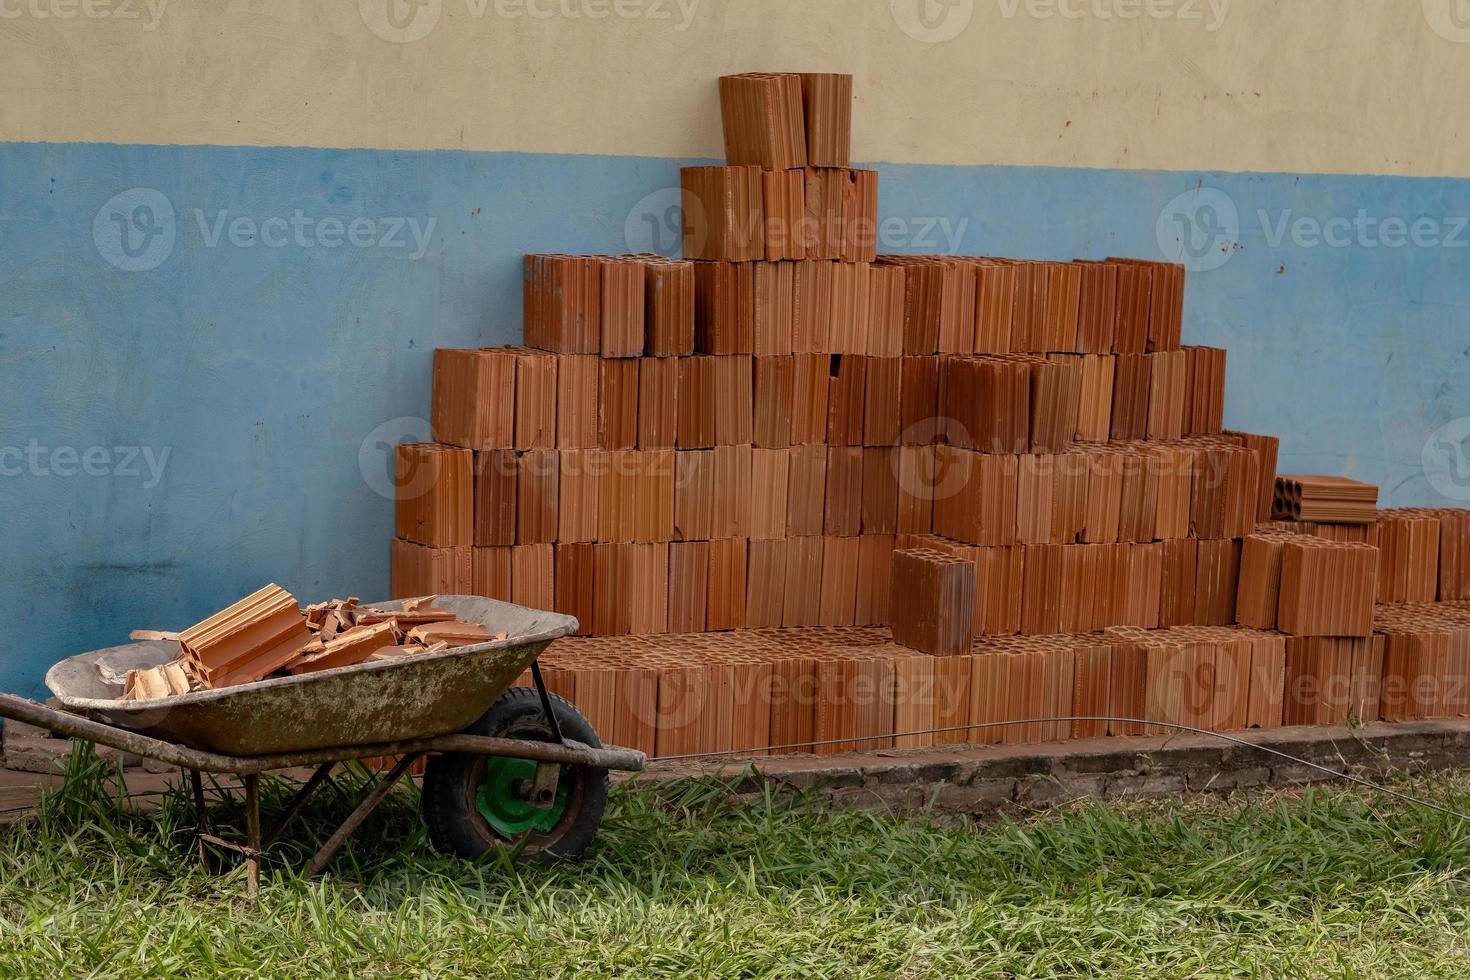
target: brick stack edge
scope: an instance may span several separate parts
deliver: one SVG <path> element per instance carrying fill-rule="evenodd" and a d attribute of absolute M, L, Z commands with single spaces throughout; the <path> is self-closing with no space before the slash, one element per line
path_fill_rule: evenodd
<path fill-rule="evenodd" d="M 988 723 L 1063 715 L 1133 717 L 1217 730 L 1470 715 L 1470 511 L 1314 507 L 1311 480 L 1276 484 L 1277 438 L 1224 430 L 1225 350 L 1182 345 L 1184 267 L 1123 258 L 1076 262 L 877 254 L 877 172 L 850 168 L 851 76 L 755 74 L 720 79 L 728 165 L 683 170 L 684 256 L 528 254 L 524 268 L 525 347 L 435 351 L 431 443 L 399 447 L 393 595 L 477 594 L 576 615 L 583 635 L 555 642 L 541 658 L 552 687 L 581 706 L 606 740 L 665 756 L 822 743 L 810 752 L 966 742 L 1007 743 L 1146 733 L 1136 724 L 1097 721 L 985 727 Z M 1355 524 L 1271 520 L 1285 500 L 1293 516 L 1348 514 Z"/>

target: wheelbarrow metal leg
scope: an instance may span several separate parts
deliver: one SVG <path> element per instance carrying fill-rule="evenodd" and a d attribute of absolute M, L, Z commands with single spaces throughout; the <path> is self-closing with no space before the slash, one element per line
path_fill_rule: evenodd
<path fill-rule="evenodd" d="M 195 809 L 196 821 L 196 832 L 198 852 L 201 863 L 207 870 L 209 865 L 208 852 L 205 839 L 208 830 L 203 782 L 201 773 L 197 770 L 190 770 L 190 778 Z"/>
<path fill-rule="evenodd" d="M 564 743 L 565 740 L 560 728 L 559 722 L 553 710 L 549 696 L 538 661 L 533 660 L 530 666 L 532 677 L 538 693 L 543 712 L 556 743 Z"/>
<path fill-rule="evenodd" d="M 401 757 L 397 763 L 363 800 L 314 856 L 307 869 L 308 876 L 314 876 L 322 872 L 335 854 L 367 817 L 387 796 L 391 790 L 423 753 L 410 753 Z"/>
<path fill-rule="evenodd" d="M 270 834 L 265 843 L 266 848 L 277 840 L 289 824 L 300 811 L 311 796 L 327 778 L 336 764 L 329 762 L 318 767 L 309 779 L 294 796 L 282 816 L 274 832 Z"/>
<path fill-rule="evenodd" d="M 248 894 L 255 895 L 259 885 L 261 862 L 261 826 L 260 821 L 258 775 L 252 773 L 244 777 L 246 800 L 246 811 L 248 846 L 249 850 L 246 855 L 247 868 Z"/>

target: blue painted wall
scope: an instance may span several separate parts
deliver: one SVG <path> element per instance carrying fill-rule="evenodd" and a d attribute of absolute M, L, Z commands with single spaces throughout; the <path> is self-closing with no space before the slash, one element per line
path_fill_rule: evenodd
<path fill-rule="evenodd" d="M 626 157 L 62 144 L 0 144 L 0 611 L 8 642 L 0 658 L 0 688 L 38 695 L 45 666 L 66 655 L 122 641 L 131 627 L 179 628 L 270 580 L 304 598 L 385 595 L 392 506 L 387 487 L 391 443 L 427 434 L 431 349 L 516 341 L 520 323 L 520 256 L 527 251 L 617 251 L 675 244 L 665 228 L 681 161 Z M 1190 239 L 1186 341 L 1230 347 L 1227 421 L 1234 427 L 1282 435 L 1284 469 L 1340 472 L 1382 484 L 1392 505 L 1451 504 L 1426 481 L 1420 454 L 1431 431 L 1470 410 L 1470 235 L 1453 216 L 1470 214 L 1470 180 L 894 165 L 882 168 L 883 251 L 945 251 L 948 231 L 962 253 L 1050 258 L 1179 255 L 1171 234 Z M 1430 218 L 1436 230 L 1405 246 L 1310 243 L 1310 225 L 1272 244 L 1279 220 L 1353 218 L 1362 208 L 1370 223 Z"/>

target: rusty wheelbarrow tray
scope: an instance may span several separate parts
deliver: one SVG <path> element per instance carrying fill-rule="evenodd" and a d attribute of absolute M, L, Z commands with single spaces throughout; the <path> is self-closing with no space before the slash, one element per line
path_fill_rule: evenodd
<path fill-rule="evenodd" d="M 167 642 L 134 642 L 69 658 L 52 667 L 45 678 L 63 709 L 0 693 L 0 716 L 180 767 L 190 772 L 198 815 L 201 857 L 207 843 L 237 851 L 247 858 L 251 888 L 257 883 L 262 846 L 258 802 L 259 773 L 315 765 L 317 769 L 281 818 L 283 828 L 339 762 L 396 755 L 399 761 L 325 843 L 307 870 L 318 874 L 344 842 L 417 760 L 425 755 L 519 760 L 535 766 L 521 779 L 503 783 L 521 796 L 517 819 L 534 809 L 565 808 L 568 792 L 559 786 L 571 773 L 578 806 L 597 790 L 583 775 L 599 773 L 604 796 L 607 770 L 640 771 L 647 761 L 642 751 L 604 746 L 573 707 L 547 693 L 535 660 L 549 643 L 578 629 L 575 618 L 478 597 L 442 596 L 434 604 L 508 636 L 499 641 L 159 699 L 120 701 L 128 669 L 154 666 L 173 658 L 177 646 Z M 205 823 L 202 772 L 241 775 L 245 784 L 248 842 L 242 846 L 209 835 Z M 539 719 L 526 720 L 528 697 L 521 697 L 514 738 L 477 732 L 527 667 L 532 671 Z M 458 809 L 473 811 L 475 793 L 488 778 L 460 767 L 466 787 L 437 794 Z M 567 738 L 561 730 L 569 721 L 585 739 Z M 395 610 L 402 602 L 372 604 Z"/>

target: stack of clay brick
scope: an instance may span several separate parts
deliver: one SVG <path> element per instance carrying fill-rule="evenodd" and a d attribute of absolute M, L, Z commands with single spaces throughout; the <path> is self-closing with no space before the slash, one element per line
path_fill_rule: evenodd
<path fill-rule="evenodd" d="M 1288 723 L 1340 723 L 1350 715 L 1361 720 L 1409 720 L 1463 714 L 1464 667 L 1450 655 L 1465 643 L 1464 612 L 1457 604 L 1470 597 L 1464 555 L 1470 554 L 1470 511 L 1447 509 L 1369 510 L 1365 523 L 1362 512 L 1316 511 L 1341 521 L 1277 521 L 1259 528 L 1243 544 L 1237 617 L 1239 622 L 1289 633 L 1286 714 Z M 1350 489 L 1339 499 L 1373 500 L 1366 491 L 1351 489 L 1351 481 L 1313 477 L 1283 477 L 1276 501 L 1293 499 L 1290 484 Z M 1297 492 L 1305 514 L 1311 514 L 1312 493 Z"/>
<path fill-rule="evenodd" d="M 564 687 L 620 740 L 664 755 L 793 744 L 822 731 L 838 746 L 895 737 L 926 718 L 971 725 L 1005 712 L 1084 705 L 1088 714 L 1157 711 L 1176 724 L 1241 727 L 1304 718 L 1368 717 L 1365 682 L 1326 707 L 1287 700 L 1286 676 L 1316 664 L 1306 652 L 1287 665 L 1287 632 L 1301 650 L 1348 644 L 1349 678 L 1367 677 L 1375 590 L 1402 579 L 1399 602 L 1425 596 L 1425 519 L 1388 513 L 1377 524 L 1265 526 L 1277 504 L 1277 439 L 1223 429 L 1225 350 L 1182 345 L 1183 267 L 1129 259 L 1073 262 L 877 254 L 877 173 L 850 167 L 851 78 L 765 73 L 720 80 L 728 164 L 682 171 L 684 256 L 530 254 L 524 263 L 524 346 L 435 352 L 432 444 L 400 446 L 393 595 L 469 592 L 574 614 L 588 638 L 557 643 L 547 655 Z M 782 704 L 724 700 L 738 677 L 767 670 L 810 693 L 814 721 Z M 993 733 L 995 740 L 1130 732 L 1128 723 L 1051 724 Z M 1306 503 L 1345 499 L 1325 480 L 1292 488 L 1296 520 L 1344 518 Z M 929 671 L 963 691 L 928 708 L 898 685 Z M 877 672 L 878 694 L 855 715 L 842 706 L 844 685 Z M 1468 584 L 1458 556 L 1425 601 Z M 1347 488 L 1347 519 L 1362 519 L 1361 490 Z M 687 701 L 717 705 L 709 717 L 674 709 Z"/>
<path fill-rule="evenodd" d="M 1158 732 L 1142 720 L 1222 730 L 1282 725 L 1285 637 L 1268 632 L 1219 626 L 1150 630 L 1122 627 L 1097 633 L 984 639 L 958 656 L 934 657 L 897 644 L 879 627 L 739 631 L 725 634 L 567 639 L 556 642 L 541 659 L 549 687 L 577 703 L 604 736 L 662 758 L 723 751 L 758 755 L 789 750 L 828 754 L 852 750 L 962 743 L 1007 744 Z"/>

